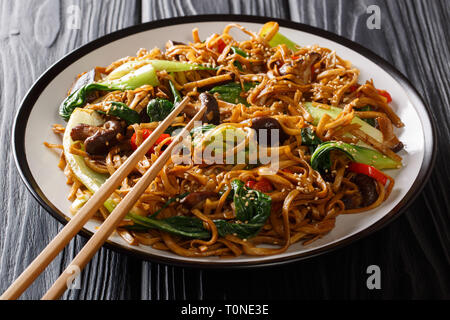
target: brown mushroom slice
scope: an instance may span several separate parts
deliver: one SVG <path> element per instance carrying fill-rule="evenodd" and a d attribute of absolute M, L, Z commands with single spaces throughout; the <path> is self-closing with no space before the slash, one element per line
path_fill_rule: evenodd
<path fill-rule="evenodd" d="M 284 76 L 288 74 L 295 74 L 299 76 L 304 84 L 311 82 L 312 76 L 312 66 L 320 60 L 321 54 L 313 52 L 304 57 L 294 61 L 283 64 L 279 69 L 280 75 Z"/>
<path fill-rule="evenodd" d="M 82 87 L 86 85 L 94 82 L 100 79 L 100 72 L 96 69 L 98 68 L 94 68 L 80 76 L 73 84 L 70 91 L 70 94 L 74 93 Z"/>
<path fill-rule="evenodd" d="M 379 194 L 376 185 L 376 181 L 370 177 L 366 175 L 362 174 L 358 174 L 352 178 L 351 181 L 356 184 L 360 192 L 355 194 L 345 196 L 341 199 L 345 206 L 347 210 L 360 208 L 367 207 L 374 203 L 378 198 Z"/>
<path fill-rule="evenodd" d="M 118 139 L 117 138 L 118 134 L 123 133 L 124 128 L 122 126 L 121 122 L 116 120 L 109 120 L 101 127 L 92 126 L 85 124 L 80 124 L 72 128 L 71 135 L 72 140 L 77 141 L 77 140 L 84 141 L 85 151 L 90 155 L 99 155 L 106 154 L 110 148 L 118 143 Z"/>
<path fill-rule="evenodd" d="M 73 127 L 70 133 L 71 137 L 73 141 L 83 141 L 87 139 L 89 137 L 95 134 L 99 129 L 99 127 L 92 126 L 87 124 L 80 124 L 74 127 Z"/>
<path fill-rule="evenodd" d="M 361 207 L 365 207 L 369 206 L 375 202 L 378 198 L 378 193 L 375 180 L 368 176 L 363 174 L 357 174 L 353 179 L 353 181 L 358 187 L 360 191 L 362 199 L 361 200 Z"/>
<path fill-rule="evenodd" d="M 202 121 L 205 123 L 217 125 L 221 124 L 220 123 L 220 113 L 217 101 L 215 97 L 211 94 L 206 92 L 200 94 L 199 98 L 201 102 L 202 107 L 205 106 L 207 107 L 206 111 L 203 116 Z"/>
<path fill-rule="evenodd" d="M 252 123 L 251 128 L 255 130 L 256 132 L 258 144 L 265 146 L 276 146 L 281 144 L 290 137 L 285 133 L 280 124 L 275 118 L 267 117 L 256 117 L 251 120 Z M 275 134 L 274 130 L 278 130 L 278 141 L 271 141 Z M 267 135 L 266 139 L 263 138 L 266 133 Z"/>

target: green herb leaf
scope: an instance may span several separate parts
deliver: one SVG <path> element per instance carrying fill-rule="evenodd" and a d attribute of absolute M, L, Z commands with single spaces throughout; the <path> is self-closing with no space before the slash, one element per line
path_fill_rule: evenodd
<path fill-rule="evenodd" d="M 246 52 L 235 46 L 232 46 L 231 49 L 233 52 L 234 53 L 240 55 L 244 57 L 248 57 L 248 54 Z"/>
<path fill-rule="evenodd" d="M 159 98 L 155 98 L 150 101 L 147 106 L 147 113 L 149 117 L 151 122 L 160 121 L 164 120 L 173 110 L 174 108 L 174 104 L 168 100 L 166 99 Z"/>
<path fill-rule="evenodd" d="M 179 92 L 176 88 L 172 81 L 170 79 L 169 82 L 170 89 L 174 98 L 173 104 L 175 105 L 183 100 Z"/>
<path fill-rule="evenodd" d="M 104 111 L 100 110 L 96 110 L 99 112 L 108 115 L 114 116 L 126 121 L 127 125 L 131 125 L 135 123 L 139 123 L 141 120 L 139 114 L 134 110 L 129 108 L 125 103 L 112 101 L 111 106 L 107 108 Z"/>
<path fill-rule="evenodd" d="M 214 94 L 215 93 L 219 93 L 219 99 L 230 103 L 235 104 L 241 103 L 247 106 L 249 105 L 245 99 L 241 95 L 242 92 L 241 83 L 232 82 L 223 85 L 217 86 L 210 90 L 209 92 Z M 257 85 L 259 83 L 249 82 L 244 83 L 244 91 L 246 92 Z"/>
<path fill-rule="evenodd" d="M 83 107 L 86 103 L 87 95 L 94 91 L 103 91 L 126 90 L 132 90 L 147 84 L 155 86 L 159 84 L 155 69 L 150 65 L 146 65 L 117 79 L 104 81 L 99 83 L 95 82 L 84 85 L 76 91 L 70 94 L 61 104 L 59 108 L 59 114 L 64 120 L 68 121 L 73 111 L 78 107 Z"/>
<path fill-rule="evenodd" d="M 245 239 L 255 236 L 266 222 L 271 213 L 271 198 L 267 195 L 259 191 L 247 188 L 241 180 L 234 180 L 230 183 L 233 190 L 233 198 L 236 214 L 236 222 L 230 222 L 223 220 L 213 220 L 218 229 L 219 235 L 224 236 L 228 234 L 235 234 L 239 237 Z"/>
<path fill-rule="evenodd" d="M 236 222 L 231 222 L 224 220 L 214 220 L 220 236 L 224 236 L 228 234 L 234 234 L 241 238 L 246 239 L 255 236 L 266 222 L 271 212 L 271 198 L 263 193 L 258 191 L 247 188 L 241 180 L 233 180 L 231 184 L 234 204 L 236 212 Z M 171 199 L 159 210 L 149 217 L 144 217 L 130 213 L 126 216 L 132 219 L 135 224 L 129 228 L 140 230 L 140 227 L 151 229 L 157 229 L 190 238 L 205 239 L 211 237 L 210 232 L 205 229 L 201 220 L 195 217 L 177 216 L 161 219 L 156 219 L 156 215 L 162 210 L 178 199 L 183 198 L 187 195 L 187 193 Z"/>
<path fill-rule="evenodd" d="M 68 121 L 73 111 L 78 107 L 82 107 L 85 105 L 87 97 L 91 92 L 96 91 L 110 91 L 115 90 L 106 85 L 98 83 L 91 83 L 86 85 L 85 85 L 80 88 L 76 91 L 69 95 L 61 104 L 59 108 L 59 114 L 64 120 Z"/>
<path fill-rule="evenodd" d="M 128 213 L 127 217 L 131 218 L 135 224 L 145 227 L 148 229 L 156 229 L 168 232 L 173 234 L 190 238 L 205 239 L 210 238 L 210 232 L 204 229 L 203 222 L 199 219 L 194 217 L 180 216 L 176 216 L 162 219 L 158 219 L 150 217 L 145 217 L 135 214 Z"/>

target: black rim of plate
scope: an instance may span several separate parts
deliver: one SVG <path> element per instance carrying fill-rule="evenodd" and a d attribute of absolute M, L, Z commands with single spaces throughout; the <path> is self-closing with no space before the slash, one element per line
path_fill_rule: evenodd
<path fill-rule="evenodd" d="M 200 261 L 186 261 L 181 257 L 171 258 L 142 252 L 126 246 L 108 241 L 104 245 L 105 247 L 146 260 L 180 266 L 189 267 L 212 268 L 249 268 L 274 266 L 313 257 L 340 248 L 364 237 L 383 227 L 401 214 L 412 202 L 421 191 L 429 177 L 435 162 L 436 154 L 436 130 L 430 110 L 408 79 L 404 76 L 391 64 L 368 49 L 350 40 L 327 31 L 307 25 L 281 19 L 242 15 L 200 15 L 160 20 L 137 25 L 113 32 L 88 43 L 66 55 L 46 70 L 43 74 L 34 84 L 22 101 L 14 120 L 12 139 L 15 162 L 21 177 L 28 189 L 41 205 L 54 217 L 63 224 L 68 223 L 65 215 L 54 206 L 46 197 L 32 176 L 25 154 L 25 133 L 29 116 L 34 105 L 42 92 L 53 79 L 67 67 L 81 57 L 102 46 L 119 39 L 141 32 L 157 28 L 188 23 L 220 21 L 258 23 L 263 24 L 268 21 L 277 21 L 281 26 L 309 33 L 338 43 L 366 57 L 390 74 L 405 90 L 421 120 L 424 131 L 424 156 L 418 176 L 410 189 L 402 200 L 388 213 L 381 219 L 360 232 L 336 242 L 317 249 L 287 257 L 276 257 L 263 261 L 234 262 L 230 261 L 217 263 L 213 260 L 208 262 Z M 83 229 L 78 234 L 89 238 L 92 234 L 89 230 Z"/>

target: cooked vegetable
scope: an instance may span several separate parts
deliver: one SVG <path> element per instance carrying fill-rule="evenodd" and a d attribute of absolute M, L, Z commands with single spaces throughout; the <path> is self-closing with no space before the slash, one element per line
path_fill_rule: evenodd
<path fill-rule="evenodd" d="M 324 114 L 328 114 L 330 116 L 334 119 L 342 112 L 342 109 L 335 107 L 323 105 L 316 103 L 308 102 L 303 105 L 313 118 L 313 125 L 317 125 Z M 376 140 L 381 143 L 383 142 L 383 134 L 378 130 L 370 125 L 366 122 L 359 118 L 355 116 L 351 122 L 361 126 L 360 129 L 361 130 Z"/>
<path fill-rule="evenodd" d="M 233 199 L 236 217 L 237 222 L 227 222 L 224 220 L 215 220 L 214 222 L 218 229 L 219 235 L 224 236 L 228 234 L 234 234 L 242 239 L 246 239 L 255 236 L 266 222 L 271 213 L 271 198 L 263 193 L 262 192 L 245 187 L 243 182 L 239 180 L 232 180 L 231 185 L 234 194 Z"/>
<path fill-rule="evenodd" d="M 369 206 L 375 202 L 379 196 L 375 180 L 368 176 L 363 174 L 357 174 L 350 180 L 356 184 L 359 190 L 359 195 L 356 196 L 352 195 L 346 195 L 341 199 L 344 204 L 346 209 L 349 210 Z"/>
<path fill-rule="evenodd" d="M 232 46 L 231 49 L 233 52 L 234 53 L 244 57 L 248 57 L 248 54 L 246 52 L 235 46 Z M 234 65 L 241 71 L 243 71 L 243 68 L 241 63 L 239 62 L 241 61 L 236 60 L 235 62 L 234 60 Z"/>
<path fill-rule="evenodd" d="M 176 88 L 172 81 L 170 80 L 169 79 L 169 84 L 172 94 L 174 98 L 173 104 L 175 105 L 176 104 L 182 101 L 182 98 L 179 92 Z"/>
<path fill-rule="evenodd" d="M 82 107 L 85 105 L 87 97 L 91 92 L 96 91 L 110 91 L 114 89 L 105 85 L 97 83 L 90 83 L 80 88 L 76 91 L 70 94 L 61 104 L 59 108 L 59 114 L 64 120 L 68 121 L 73 111 L 78 107 Z"/>
<path fill-rule="evenodd" d="M 144 65 L 138 69 L 130 72 L 126 74 L 118 79 L 108 79 L 108 78 L 101 82 L 101 83 L 112 87 L 116 90 L 132 90 L 142 86 L 143 85 L 148 85 L 157 86 L 159 83 L 155 68 L 151 65 Z"/>
<path fill-rule="evenodd" d="M 257 117 L 252 119 L 252 123 L 251 128 L 255 130 L 256 132 L 258 144 L 265 146 L 276 146 L 280 145 L 290 137 L 285 133 L 280 124 L 275 118 L 265 116 L 263 117 Z M 278 130 L 278 141 L 272 141 L 273 136 L 274 137 L 276 130 Z M 264 135 L 266 135 L 266 139 L 263 139 Z"/>
<path fill-rule="evenodd" d="M 233 199 L 236 212 L 236 222 L 229 222 L 225 220 L 213 220 L 220 236 L 224 236 L 228 234 L 233 234 L 243 239 L 246 239 L 255 236 L 266 222 L 271 212 L 271 198 L 260 191 L 250 189 L 244 186 L 243 182 L 239 180 L 234 180 L 230 183 L 233 190 Z M 204 239 L 210 237 L 209 231 L 205 230 L 202 221 L 198 218 L 182 216 L 177 216 L 161 219 L 154 219 L 155 214 L 149 217 L 144 217 L 133 214 L 128 214 L 128 217 L 132 219 L 136 224 L 150 228 L 154 228 L 185 237 Z"/>
<path fill-rule="evenodd" d="M 388 103 L 392 102 L 392 98 L 390 94 L 385 90 L 381 90 L 379 89 L 377 90 L 380 95 L 386 98 L 387 102 Z"/>
<path fill-rule="evenodd" d="M 100 75 L 96 68 L 94 68 L 79 77 L 73 85 L 70 91 L 70 95 L 71 94 L 76 91 L 82 87 L 91 83 L 94 83 L 100 76 Z"/>
<path fill-rule="evenodd" d="M 312 168 L 319 171 L 323 171 L 331 168 L 330 155 L 330 151 L 335 150 L 343 152 L 346 155 L 353 161 L 370 165 L 378 169 L 394 169 L 400 167 L 401 163 L 387 157 L 377 151 L 367 148 L 340 142 L 333 141 L 329 142 L 325 142 L 319 145 L 311 157 L 311 164 Z"/>
<path fill-rule="evenodd" d="M 279 28 L 277 23 L 275 22 L 267 22 L 261 29 L 259 33 L 261 37 L 266 39 L 271 47 L 275 47 L 281 44 L 285 44 L 288 48 L 295 52 L 296 50 L 297 52 L 298 45 L 280 33 L 278 31 Z"/>
<path fill-rule="evenodd" d="M 203 226 L 203 222 L 199 219 L 194 217 L 182 216 L 175 216 L 167 218 L 161 219 L 157 219 L 149 217 L 146 217 L 135 214 L 130 213 L 126 216 L 132 219 L 134 223 L 147 228 L 148 229 L 156 229 L 168 232 L 173 234 L 190 238 L 206 239 L 210 237 L 209 231 L 205 230 Z"/>
<path fill-rule="evenodd" d="M 144 66 L 148 66 L 153 67 L 155 71 L 159 71 L 164 70 L 168 72 L 181 72 L 195 70 L 214 70 L 215 68 L 208 67 L 200 65 L 175 61 L 161 60 L 134 60 L 125 63 L 113 70 L 106 78 L 106 80 L 111 80 L 118 79 Z"/>
<path fill-rule="evenodd" d="M 104 110 L 97 110 L 98 112 L 117 117 L 123 120 L 125 120 L 128 125 L 131 125 L 135 123 L 139 123 L 141 120 L 140 116 L 135 110 L 131 109 L 124 103 L 120 102 L 112 101 L 109 107 L 105 107 Z"/>
<path fill-rule="evenodd" d="M 244 141 L 247 135 L 245 131 L 241 128 L 235 126 L 231 124 L 222 124 L 221 126 L 215 127 L 208 130 L 201 134 L 197 131 L 193 139 L 193 146 L 201 148 L 208 148 L 209 151 L 211 151 L 211 156 L 219 158 L 225 158 L 225 152 L 231 150 L 235 147 L 240 143 Z M 246 158 L 249 154 L 245 154 Z"/>
<path fill-rule="evenodd" d="M 86 152 L 91 155 L 103 155 L 108 153 L 109 148 L 110 148 L 118 143 L 117 136 L 122 133 L 123 133 L 124 129 L 119 121 L 115 120 L 110 120 L 106 122 L 100 127 L 92 126 L 83 123 L 76 126 L 72 129 L 70 134 L 72 139 L 75 141 L 78 140 L 83 141 Z"/>
<path fill-rule="evenodd" d="M 231 49 L 234 52 L 232 53 L 238 54 L 244 57 L 248 57 L 248 54 L 246 52 L 235 46 L 232 46 Z"/>
<path fill-rule="evenodd" d="M 164 120 L 173 110 L 174 108 L 174 104 L 168 100 L 167 99 L 159 98 L 155 98 L 150 101 L 147 106 L 147 113 L 150 119 L 148 120 L 151 122 Z"/>
<path fill-rule="evenodd" d="M 219 99 L 230 103 L 235 104 L 241 103 L 248 106 L 249 105 L 246 100 L 241 95 L 242 92 L 241 83 L 232 82 L 223 85 L 217 86 L 210 90 L 209 92 L 213 94 L 218 92 L 219 96 Z M 246 92 L 255 86 L 256 86 L 256 83 L 252 83 L 246 82 L 244 85 L 244 91 Z"/>
<path fill-rule="evenodd" d="M 120 78 L 99 83 L 91 83 L 82 87 L 68 96 L 61 104 L 59 109 L 59 113 L 62 118 L 67 121 L 75 108 L 82 107 L 86 104 L 87 95 L 94 91 L 130 90 L 135 89 L 143 85 L 152 85 L 154 86 L 158 84 L 158 79 L 154 68 L 150 65 L 146 65 L 131 73 L 127 74 Z"/>
<path fill-rule="evenodd" d="M 375 127 L 376 126 L 376 122 L 374 118 L 369 118 L 365 119 L 360 119 L 364 121 L 373 127 Z M 372 111 L 372 110 L 371 106 L 364 106 L 366 107 L 359 108 L 358 111 Z"/>
<path fill-rule="evenodd" d="M 348 166 L 348 170 L 356 173 L 363 174 L 372 178 L 378 181 L 384 185 L 386 184 L 388 179 L 387 179 L 386 175 L 374 167 L 366 164 L 354 162 L 353 162 Z"/>
<path fill-rule="evenodd" d="M 80 124 L 85 124 L 97 127 L 103 125 L 104 121 L 100 115 L 95 112 L 78 108 L 72 114 L 67 124 L 63 139 L 63 148 L 66 162 L 68 163 L 73 173 L 77 178 L 91 193 L 95 193 L 106 180 L 110 176 L 108 175 L 99 173 L 94 171 L 86 165 L 83 157 L 71 153 L 70 148 L 73 143 L 70 133 L 74 127 Z M 110 212 L 116 207 L 117 203 L 114 199 L 110 198 L 103 204 Z"/>
<path fill-rule="evenodd" d="M 166 139 L 171 137 L 171 135 L 167 133 L 162 133 L 155 142 L 153 146 L 151 147 L 147 153 L 148 156 L 155 152 L 154 147 L 158 145 L 163 141 Z M 132 149 L 135 150 L 139 147 L 136 144 L 136 133 L 133 133 L 133 134 L 130 141 Z M 145 140 L 151 135 L 152 131 L 153 130 L 146 129 L 142 129 L 142 132 L 143 140 Z M 169 145 L 171 141 L 169 140 L 163 145 Z"/>
<path fill-rule="evenodd" d="M 250 180 L 245 184 L 246 187 L 266 193 L 273 191 L 273 187 L 270 181 L 264 178 L 262 178 L 262 179 L 258 181 Z"/>
<path fill-rule="evenodd" d="M 202 118 L 203 123 L 218 125 L 220 124 L 220 113 L 217 101 L 216 100 L 212 94 L 206 92 L 199 94 L 199 98 L 201 102 L 202 107 L 206 105 L 207 108 Z"/>
<path fill-rule="evenodd" d="M 313 130 L 309 127 L 307 127 L 302 129 L 301 130 L 302 144 L 308 146 L 311 153 L 311 154 L 315 151 L 316 147 L 322 143 L 322 142 L 317 136 Z"/>
<path fill-rule="evenodd" d="M 188 193 L 190 192 L 186 192 L 184 193 L 171 198 L 159 209 L 151 215 L 150 216 L 151 218 L 155 218 L 157 215 L 171 204 L 177 201 L 179 201 L 183 199 L 190 194 Z"/>
<path fill-rule="evenodd" d="M 200 143 L 203 138 L 204 133 L 211 130 L 215 128 L 216 126 L 212 124 L 207 124 L 193 128 L 190 132 L 192 139 L 192 144 L 195 148 Z"/>

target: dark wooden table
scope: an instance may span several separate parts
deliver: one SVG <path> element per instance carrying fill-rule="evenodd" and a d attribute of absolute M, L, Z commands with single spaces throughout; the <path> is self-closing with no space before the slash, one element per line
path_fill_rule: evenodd
<path fill-rule="evenodd" d="M 61 228 L 60 224 L 38 205 L 19 178 L 12 155 L 11 128 L 14 114 L 27 90 L 44 70 L 68 52 L 107 33 L 143 22 L 171 17 L 209 13 L 256 15 L 289 19 L 329 30 L 359 43 L 372 50 L 392 63 L 409 78 L 433 110 L 433 116 L 437 123 L 439 152 L 435 169 L 428 183 L 410 208 L 390 225 L 370 236 L 335 252 L 304 261 L 274 268 L 238 271 L 223 271 L 187 269 L 142 261 L 105 249 L 101 250 L 82 273 L 81 289 L 66 292 L 63 299 L 236 299 L 240 298 L 265 299 L 319 299 L 337 298 L 352 299 L 429 298 L 448 299 L 450 295 L 450 240 L 449 167 L 450 152 L 449 33 L 450 0 L 282 0 L 143 0 L 139 1 L 111 0 L 98 1 L 62 0 L 2 0 L 0 4 L 0 220 L 0 292 L 4 291 Z M 39 299 L 87 240 L 78 235 L 21 298 Z M 368 290 L 366 268 L 373 263 L 381 268 L 381 290 Z M 368 18 L 367 7 L 374 4 L 379 6 L 381 15 L 381 29 L 368 29 L 366 23 Z M 81 29 L 72 29 L 78 22 Z M 78 11 L 80 20 L 73 19 Z"/>

